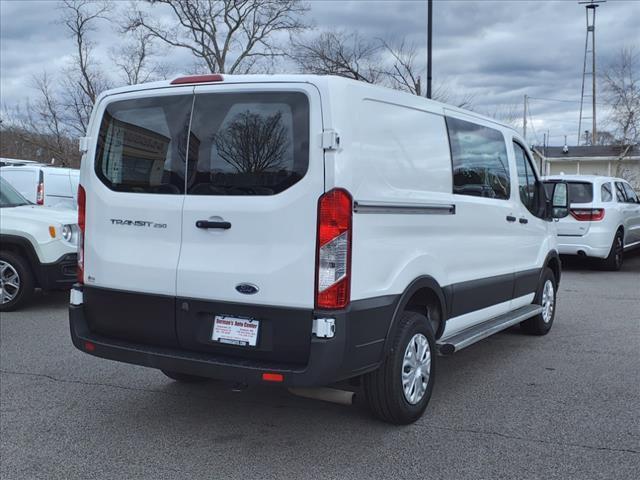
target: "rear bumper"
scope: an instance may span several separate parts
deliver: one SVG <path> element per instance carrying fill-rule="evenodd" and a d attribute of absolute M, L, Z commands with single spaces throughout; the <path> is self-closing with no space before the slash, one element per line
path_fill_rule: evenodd
<path fill-rule="evenodd" d="M 244 358 L 236 349 L 230 356 L 219 352 L 208 352 L 182 347 L 179 341 L 176 346 L 159 346 L 141 342 L 139 338 L 135 341 L 107 336 L 92 331 L 85 315 L 85 305 L 69 305 L 70 328 L 73 344 L 80 350 L 98 357 L 144 366 L 194 375 L 251 384 L 263 383 L 262 373 L 280 373 L 284 380 L 278 384 L 289 386 L 315 386 L 324 385 L 355 376 L 377 368 L 383 357 L 384 341 L 398 297 L 390 296 L 354 302 L 343 312 L 319 312 L 317 317 L 330 317 L 335 319 L 335 336 L 329 339 L 317 338 L 310 334 L 306 340 L 309 344 L 308 360 L 304 363 L 293 363 L 255 358 Z M 285 316 L 291 312 L 282 312 Z"/>
<path fill-rule="evenodd" d="M 576 255 L 583 254 L 590 257 L 606 258 L 610 251 L 613 240 L 614 233 L 607 230 L 596 228 L 592 225 L 590 229 L 585 235 L 579 236 L 558 236 L 558 250 L 561 255 Z"/>

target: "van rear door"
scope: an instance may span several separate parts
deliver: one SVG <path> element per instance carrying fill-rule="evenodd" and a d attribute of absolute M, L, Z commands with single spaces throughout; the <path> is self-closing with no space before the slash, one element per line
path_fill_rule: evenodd
<path fill-rule="evenodd" d="M 182 209 L 184 200 L 187 135 L 193 101 L 193 87 L 175 87 L 120 95 L 104 100 L 98 105 L 91 135 L 97 138 L 95 153 L 89 151 L 82 168 L 81 183 L 87 193 L 84 250 L 85 312 L 91 330 L 107 336 L 160 345 L 176 345 L 175 321 L 176 272 L 181 241 Z"/>
<path fill-rule="evenodd" d="M 196 87 L 189 145 L 187 189 L 183 213 L 182 242 L 177 277 L 177 292 L 179 299 L 194 299 L 183 319 L 178 318 L 177 331 L 182 346 L 208 350 L 214 315 L 257 316 L 250 304 L 311 311 L 314 306 L 315 256 L 318 199 L 324 191 L 324 158 L 321 144 L 322 122 L 319 93 L 314 86 L 300 83 L 270 83 L 266 84 L 219 84 Z M 309 345 L 311 314 L 288 320 L 282 318 L 270 318 L 269 312 L 260 317 L 264 342 L 276 342 L 265 349 L 275 353 L 279 339 L 289 336 L 289 345 Z M 291 351 L 286 360 L 292 360 L 296 355 Z M 267 354 L 263 358 L 278 359 Z"/>

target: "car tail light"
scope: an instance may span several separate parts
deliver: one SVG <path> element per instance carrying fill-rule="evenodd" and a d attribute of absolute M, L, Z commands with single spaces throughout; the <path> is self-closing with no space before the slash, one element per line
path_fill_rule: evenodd
<path fill-rule="evenodd" d="M 223 76 L 219 74 L 208 74 L 204 75 L 196 75 L 181 77 L 176 78 L 169 83 L 173 85 L 198 83 L 223 82 Z"/>
<path fill-rule="evenodd" d="M 45 200 L 44 191 L 44 186 L 43 173 L 40 169 L 39 176 L 39 181 L 37 187 L 36 203 L 39 205 L 44 205 L 44 198 Z"/>
<path fill-rule="evenodd" d="M 79 227 L 78 242 L 77 277 L 79 283 L 84 283 L 84 241 L 85 233 L 86 211 L 86 193 L 82 185 L 79 185 L 77 197 L 78 209 L 78 229 Z"/>
<path fill-rule="evenodd" d="M 352 196 L 344 189 L 334 189 L 320 196 L 318 207 L 318 219 L 316 263 L 316 307 L 323 309 L 340 309 L 346 307 L 350 300 L 350 282 L 352 230 Z"/>
<path fill-rule="evenodd" d="M 570 213 L 576 220 L 581 221 L 599 221 L 604 219 L 605 213 L 605 209 L 601 208 L 591 209 L 585 208 L 587 209 L 570 209 Z"/>

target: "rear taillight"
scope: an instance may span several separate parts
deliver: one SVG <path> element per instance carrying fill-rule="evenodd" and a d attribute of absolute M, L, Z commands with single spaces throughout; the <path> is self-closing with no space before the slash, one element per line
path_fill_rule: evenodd
<path fill-rule="evenodd" d="M 36 203 L 39 205 L 44 205 L 44 185 L 43 174 L 41 170 L 40 172 L 39 181 L 37 187 Z"/>
<path fill-rule="evenodd" d="M 604 219 L 605 213 L 605 209 L 601 208 L 591 209 L 586 208 L 584 209 L 570 209 L 570 213 L 576 220 L 581 221 L 599 221 Z"/>
<path fill-rule="evenodd" d="M 316 307 L 323 309 L 338 309 L 346 307 L 350 300 L 350 284 L 352 225 L 352 196 L 344 189 L 334 189 L 322 195 L 319 200 L 318 207 L 317 255 L 316 270 Z"/>
<path fill-rule="evenodd" d="M 83 186 L 79 184 L 77 197 L 78 209 L 78 229 L 79 227 L 78 242 L 77 277 L 79 283 L 84 283 L 84 241 L 85 233 L 86 211 L 86 194 Z"/>

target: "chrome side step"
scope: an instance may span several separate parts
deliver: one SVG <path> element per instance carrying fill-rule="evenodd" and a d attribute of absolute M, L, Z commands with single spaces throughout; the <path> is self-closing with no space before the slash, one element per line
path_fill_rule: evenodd
<path fill-rule="evenodd" d="M 436 342 L 440 354 L 445 355 L 451 354 L 483 339 L 493 334 L 508 328 L 538 314 L 542 311 L 542 307 L 538 305 L 527 305 L 516 310 L 499 316 L 477 325 L 474 325 L 440 342 Z"/>

